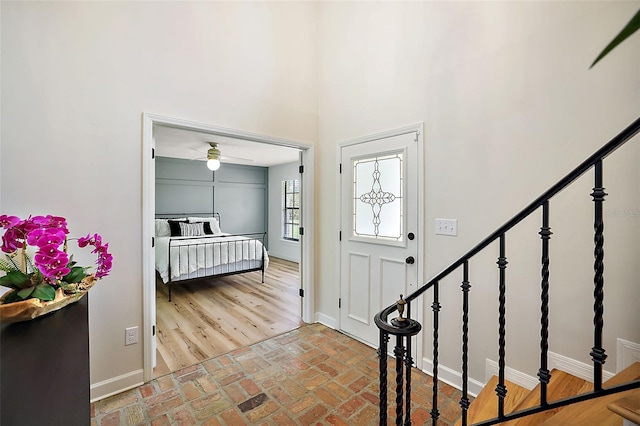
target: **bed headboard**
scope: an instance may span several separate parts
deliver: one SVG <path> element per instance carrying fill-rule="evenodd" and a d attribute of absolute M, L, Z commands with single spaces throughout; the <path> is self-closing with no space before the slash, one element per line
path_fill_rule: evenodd
<path fill-rule="evenodd" d="M 166 213 L 164 214 L 156 213 L 155 216 L 156 219 L 170 219 L 190 217 L 215 217 L 220 225 L 220 215 L 218 212 L 212 213 L 206 212 L 208 213 L 196 213 L 190 212 L 192 213 Z"/>

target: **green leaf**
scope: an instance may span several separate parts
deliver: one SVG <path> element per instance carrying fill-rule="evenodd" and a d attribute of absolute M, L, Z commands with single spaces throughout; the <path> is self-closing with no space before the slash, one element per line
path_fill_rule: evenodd
<path fill-rule="evenodd" d="M 629 22 L 613 40 L 609 43 L 592 64 L 590 68 L 591 68 L 612 50 L 616 47 L 623 41 L 635 32 L 640 29 L 640 9 L 635 15 Z"/>
<path fill-rule="evenodd" d="M 79 282 L 87 276 L 83 267 L 72 267 L 70 273 L 65 276 L 62 280 L 63 281 L 69 283 L 75 283 Z"/>
<path fill-rule="evenodd" d="M 6 294 L 8 295 L 5 297 L 3 302 L 4 304 L 9 303 L 20 301 L 22 301 L 21 300 L 17 294 L 18 293 L 14 291 Z"/>
<path fill-rule="evenodd" d="M 29 298 L 34 291 L 35 289 L 35 287 L 27 287 L 29 288 L 25 288 L 17 292 L 18 297 L 22 300 Z"/>
<path fill-rule="evenodd" d="M 40 300 L 49 301 L 55 299 L 55 289 L 51 285 L 47 284 L 39 284 L 32 293 L 32 297 L 42 299 Z"/>
<path fill-rule="evenodd" d="M 68 284 L 64 282 L 62 282 L 61 285 L 62 289 L 66 292 L 64 293 L 75 293 L 77 290 L 77 286 L 73 284 Z"/>
<path fill-rule="evenodd" d="M 73 255 L 74 254 L 70 255 L 68 265 L 67 263 L 67 267 L 71 268 L 75 266 L 78 263 L 73 260 Z"/>
<path fill-rule="evenodd" d="M 0 285 L 3 286 L 15 289 L 20 289 L 30 287 L 31 283 L 29 277 L 20 271 L 11 271 L 4 276 L 0 278 Z"/>

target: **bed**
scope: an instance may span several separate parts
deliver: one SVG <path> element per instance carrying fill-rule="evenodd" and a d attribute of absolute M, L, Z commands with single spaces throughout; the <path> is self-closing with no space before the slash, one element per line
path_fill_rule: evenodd
<path fill-rule="evenodd" d="M 220 215 L 214 212 L 213 216 L 194 216 L 182 215 L 178 217 L 157 217 L 155 221 L 155 257 L 156 270 L 163 283 L 168 286 L 169 300 L 171 302 L 171 289 L 173 285 L 213 276 L 223 276 L 257 271 L 261 271 L 261 282 L 264 283 L 264 272 L 268 265 L 268 255 L 264 245 L 266 232 L 254 233 L 230 234 L 222 232 L 220 228 Z"/>

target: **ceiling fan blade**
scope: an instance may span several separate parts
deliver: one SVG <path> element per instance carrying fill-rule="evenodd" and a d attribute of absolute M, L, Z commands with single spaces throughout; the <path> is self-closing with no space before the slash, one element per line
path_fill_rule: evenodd
<path fill-rule="evenodd" d="M 255 161 L 252 159 L 232 156 L 221 154 L 220 159 L 222 162 L 227 161 L 231 161 L 236 160 L 245 163 L 251 163 Z M 209 149 L 201 149 L 193 147 L 188 148 L 192 150 L 201 154 L 202 157 L 193 158 L 193 160 L 200 160 L 204 161 L 208 160 L 208 153 Z M 219 149 L 219 144 L 215 143 L 217 148 Z M 207 144 L 211 146 L 212 142 L 209 142 Z"/>
<path fill-rule="evenodd" d="M 221 160 L 236 160 L 246 162 L 252 162 L 255 160 L 246 158 L 230 156 L 225 155 L 221 155 Z"/>

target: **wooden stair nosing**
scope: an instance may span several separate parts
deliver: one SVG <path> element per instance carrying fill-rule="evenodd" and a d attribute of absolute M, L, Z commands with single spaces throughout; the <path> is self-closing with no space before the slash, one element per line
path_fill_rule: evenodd
<path fill-rule="evenodd" d="M 636 424 L 640 424 L 640 389 L 636 389 L 631 395 L 617 400 L 611 403 L 607 407 L 608 409 L 622 417 Z"/>

